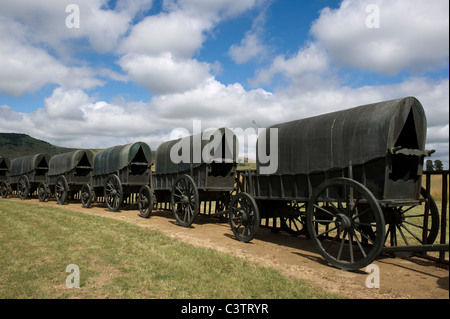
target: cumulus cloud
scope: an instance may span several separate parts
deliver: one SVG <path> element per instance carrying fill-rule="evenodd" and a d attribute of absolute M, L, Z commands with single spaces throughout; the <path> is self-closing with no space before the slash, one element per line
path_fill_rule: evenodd
<path fill-rule="evenodd" d="M 210 22 L 191 17 L 179 11 L 168 13 L 163 13 L 156 15 L 147 17 L 133 27 L 128 37 L 123 40 L 118 51 L 122 53 L 128 53 L 152 55 L 157 55 L 169 52 L 175 56 L 185 58 L 190 58 L 202 45 L 205 38 L 203 32 L 212 26 Z"/>
<path fill-rule="evenodd" d="M 194 59 L 178 59 L 174 57 L 169 53 L 165 53 L 158 56 L 128 54 L 121 58 L 118 63 L 137 84 L 147 88 L 150 92 L 158 94 L 176 93 L 185 91 L 196 88 L 212 76 L 209 73 L 210 69 L 209 64 L 200 62 Z"/>
<path fill-rule="evenodd" d="M 103 84 L 104 82 L 96 77 L 95 73 L 90 69 L 86 67 L 70 67 L 62 63 L 42 49 L 27 43 L 27 32 L 21 25 L 15 22 L 6 23 L 5 19 L 0 18 L 0 36 L 2 39 L 2 44 L 0 47 L 0 68 L 2 71 L 0 74 L 0 92 L 15 96 L 19 96 L 26 92 L 32 93 L 42 88 L 45 84 L 52 83 L 68 87 L 79 87 L 83 89 L 89 89 Z"/>
<path fill-rule="evenodd" d="M 424 0 L 412 0 L 408 1 L 398 0 L 344 0 L 338 9 L 326 8 L 322 10 L 319 17 L 313 24 L 311 28 L 311 33 L 315 38 L 327 51 L 331 59 L 341 66 L 376 72 L 384 74 L 393 75 L 403 70 L 414 73 L 433 71 L 448 64 L 449 44 L 449 2 L 445 0 L 428 1 Z M 369 5 L 376 5 L 379 9 L 379 28 L 368 28 L 365 21 L 370 18 L 371 11 L 365 11 Z"/>
<path fill-rule="evenodd" d="M 75 3 L 71 0 L 49 0 L 45 1 L 23 0 L 0 2 L 0 8 L 1 16 L 8 17 L 9 21 L 16 21 L 26 27 L 32 43 L 44 43 L 60 54 L 69 54 L 75 47 L 67 40 L 88 40 L 91 48 L 100 53 L 105 53 L 115 48 L 118 42 L 126 33 L 130 27 L 133 19 L 139 13 L 151 7 L 152 0 L 141 0 L 125 1 L 121 0 L 117 2 L 115 8 L 108 8 L 108 0 L 80 0 L 76 1 L 80 14 L 80 28 L 67 28 L 66 19 L 71 12 L 66 12 L 66 6 Z"/>
<path fill-rule="evenodd" d="M 235 63 L 239 64 L 247 63 L 247 62 L 255 58 L 260 59 L 266 55 L 268 50 L 261 39 L 264 33 L 264 26 L 266 18 L 266 13 L 267 7 L 265 7 L 258 15 L 254 20 L 252 26 L 251 30 L 247 31 L 244 37 L 241 41 L 239 45 L 235 44 L 229 48 L 229 54 Z"/>
<path fill-rule="evenodd" d="M 309 43 L 306 47 L 300 48 L 296 55 L 287 58 L 282 55 L 275 57 L 271 65 L 267 68 L 263 68 L 257 71 L 255 78 L 251 80 L 252 85 L 256 86 L 262 84 L 269 84 L 276 75 L 280 74 L 291 81 L 295 83 L 311 84 L 311 76 L 319 76 L 329 69 L 329 61 L 328 56 L 324 50 L 314 43 Z"/>

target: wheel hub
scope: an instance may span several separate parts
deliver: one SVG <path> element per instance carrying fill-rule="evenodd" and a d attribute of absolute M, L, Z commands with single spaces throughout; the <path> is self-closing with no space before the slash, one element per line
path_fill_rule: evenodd
<path fill-rule="evenodd" d="M 181 201 L 184 207 L 188 206 L 189 202 L 189 200 L 188 196 L 184 195 L 183 195 L 181 199 Z"/>
<path fill-rule="evenodd" d="M 352 220 L 346 215 L 342 214 L 338 214 L 336 218 L 335 223 L 336 227 L 340 230 L 349 230 L 352 228 L 353 224 Z"/>
<path fill-rule="evenodd" d="M 394 209 L 390 217 L 391 219 L 391 223 L 395 225 L 400 225 L 405 221 L 405 217 L 403 212 L 402 210 L 397 208 L 398 209 Z"/>

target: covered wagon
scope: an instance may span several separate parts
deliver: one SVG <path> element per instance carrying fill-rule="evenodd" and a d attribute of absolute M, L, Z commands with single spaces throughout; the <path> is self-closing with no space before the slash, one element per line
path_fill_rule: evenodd
<path fill-rule="evenodd" d="M 257 158 L 257 170 L 248 172 L 245 176 L 245 190 L 256 203 L 247 205 L 260 212 L 261 218 L 276 218 L 283 228 L 296 235 L 304 234 L 310 237 L 321 255 L 334 266 L 344 269 L 356 269 L 369 265 L 385 246 L 432 244 L 436 237 L 439 225 L 439 216 L 436 206 L 431 198 L 424 198 L 425 193 L 421 186 L 424 157 L 433 153 L 425 150 L 427 124 L 424 111 L 419 101 L 412 96 L 358 107 L 305 119 L 274 125 L 263 131 L 258 138 L 258 147 L 264 147 L 268 150 L 275 147 L 278 153 L 276 170 L 270 174 L 263 174 L 262 170 L 267 164 Z M 275 146 L 270 138 L 271 132 L 278 134 Z M 426 203 L 429 213 L 419 206 Z"/>
<path fill-rule="evenodd" d="M 125 197 L 133 193 L 138 193 L 141 187 L 150 183 L 150 168 L 152 164 L 152 156 L 150 147 L 145 142 L 136 142 L 126 145 L 113 147 L 102 151 L 97 154 L 94 159 L 94 166 L 91 181 L 83 186 L 81 193 L 83 207 L 89 207 L 95 195 L 99 196 L 103 195 L 106 204 L 111 211 L 118 211 Z"/>
<path fill-rule="evenodd" d="M 216 215 L 225 214 L 230 200 L 231 193 L 234 189 L 238 154 L 238 141 L 234 133 L 230 129 L 222 128 L 162 143 L 156 150 L 155 171 L 152 177 L 152 186 L 157 202 L 170 202 L 174 216 L 178 224 L 185 227 L 191 225 L 199 213 L 201 201 L 214 201 L 221 204 L 216 206 Z M 148 216 L 151 212 L 141 211 L 142 216 Z"/>
<path fill-rule="evenodd" d="M 40 201 L 44 201 L 50 193 L 54 194 L 57 201 L 60 205 L 64 204 L 69 197 L 79 193 L 83 185 L 89 182 L 92 174 L 94 156 L 92 151 L 88 150 L 76 150 L 78 151 L 69 152 L 53 156 L 50 160 L 49 164 L 48 177 L 47 183 L 41 182 L 38 189 L 38 194 Z"/>
<path fill-rule="evenodd" d="M 37 154 L 13 159 L 11 162 L 9 180 L 11 188 L 17 190 L 18 196 L 22 199 L 26 199 L 31 194 L 35 192 L 41 182 L 46 183 L 49 164 L 50 156 L 46 154 Z"/>

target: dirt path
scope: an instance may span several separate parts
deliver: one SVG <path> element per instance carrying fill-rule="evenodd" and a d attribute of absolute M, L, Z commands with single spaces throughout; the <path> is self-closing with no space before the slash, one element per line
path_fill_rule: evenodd
<path fill-rule="evenodd" d="M 400 298 L 443 299 L 449 299 L 449 270 L 437 267 L 434 263 L 420 258 L 410 258 L 406 259 L 381 256 L 373 263 L 379 266 L 380 272 L 380 289 L 368 289 L 365 284 L 368 274 L 363 270 L 355 272 L 345 272 L 329 266 L 316 251 L 311 241 L 305 238 L 295 238 L 284 232 L 273 233 L 268 229 L 260 229 L 254 240 L 247 244 L 236 241 L 228 224 L 219 222 L 216 218 L 198 218 L 190 228 L 184 228 L 176 225 L 171 213 L 166 211 L 155 212 L 149 219 L 140 218 L 138 209 L 124 209 L 116 213 L 111 212 L 101 204 L 94 204 L 90 209 L 83 209 L 79 203 L 72 203 L 61 206 L 69 210 L 126 221 L 149 229 L 161 231 L 171 237 L 199 246 L 211 248 L 231 255 L 241 257 L 265 266 L 277 269 L 289 276 L 307 280 L 314 285 L 331 292 L 335 292 L 350 298 L 381 298 L 385 299 Z M 55 206 L 60 207 L 53 199 L 43 204 L 33 198 L 29 202 L 44 206 Z M 20 200 L 13 198 L 9 200 Z"/>

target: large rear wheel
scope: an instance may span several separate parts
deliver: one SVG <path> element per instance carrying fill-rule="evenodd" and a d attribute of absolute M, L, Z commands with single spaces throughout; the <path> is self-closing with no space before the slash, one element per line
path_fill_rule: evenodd
<path fill-rule="evenodd" d="M 198 213 L 199 209 L 199 196 L 198 189 L 193 179 L 188 175 L 180 175 L 175 181 L 172 188 L 171 198 L 172 210 L 175 218 L 180 226 L 187 227 L 191 225 L 195 219 Z"/>
<path fill-rule="evenodd" d="M 114 212 L 118 211 L 122 203 L 123 199 L 123 190 L 121 181 L 117 175 L 112 175 L 108 177 L 108 178 L 105 184 L 104 191 L 105 202 L 110 210 Z"/>
<path fill-rule="evenodd" d="M 345 270 L 356 270 L 367 266 L 378 256 L 384 243 L 385 231 L 385 224 L 381 208 L 378 202 L 371 192 L 363 185 L 353 180 L 346 178 L 336 178 L 325 181 L 314 191 L 307 209 L 307 224 L 311 239 L 321 255 L 335 267 Z"/>

